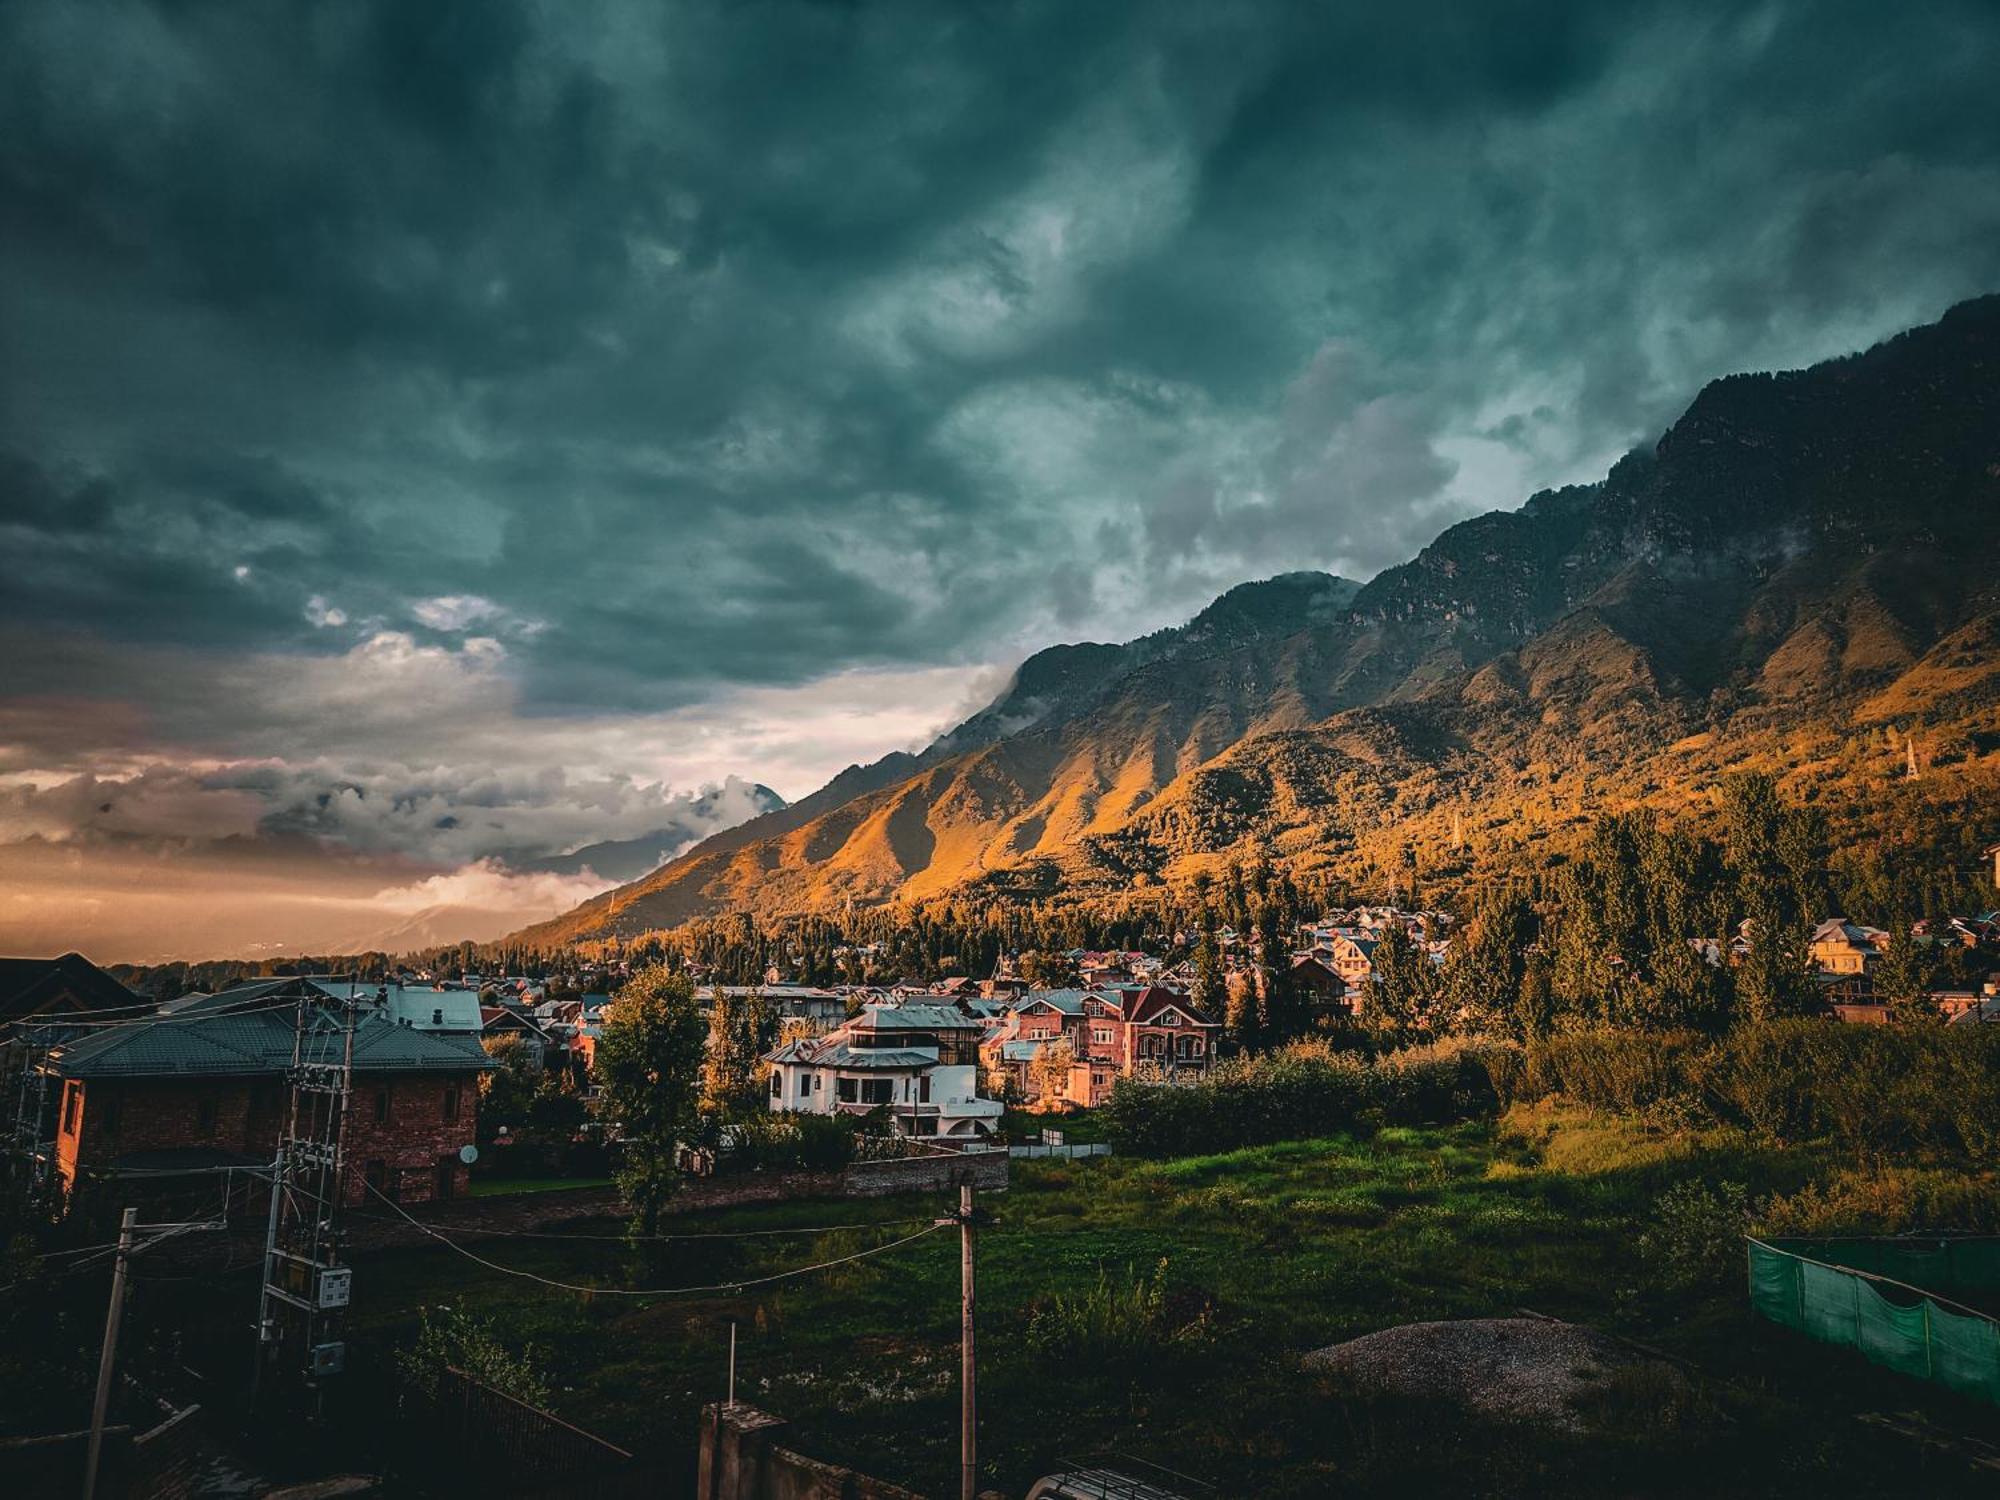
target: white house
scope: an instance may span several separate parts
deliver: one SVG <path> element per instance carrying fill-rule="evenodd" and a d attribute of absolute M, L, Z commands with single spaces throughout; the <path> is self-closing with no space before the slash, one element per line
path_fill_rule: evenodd
<path fill-rule="evenodd" d="M 998 1128 L 1003 1105 L 978 1093 L 981 1021 L 948 1004 L 867 1005 L 860 1014 L 827 1035 L 790 1040 L 767 1056 L 771 1065 L 770 1108 L 775 1111 L 864 1114 L 882 1107 L 902 1135 L 964 1138 L 989 1134 Z"/>

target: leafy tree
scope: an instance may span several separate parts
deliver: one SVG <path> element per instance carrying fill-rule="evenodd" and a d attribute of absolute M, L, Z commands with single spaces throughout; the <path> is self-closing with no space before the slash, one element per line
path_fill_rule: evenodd
<path fill-rule="evenodd" d="M 1440 1018 L 1441 984 L 1433 961 L 1399 923 L 1391 923 L 1372 954 L 1372 971 L 1367 988 L 1367 1022 L 1397 1042 L 1425 1041 L 1436 1033 Z"/>
<path fill-rule="evenodd" d="M 762 1092 L 757 1083 L 759 1060 L 775 1038 L 764 1034 L 772 1014 L 759 993 L 749 997 L 734 995 L 717 985 L 712 998 L 702 1077 L 701 1109 L 712 1114 L 726 1115 L 762 1107 Z"/>
<path fill-rule="evenodd" d="M 607 1008 L 603 1033 L 596 1050 L 602 1109 L 618 1127 L 624 1155 L 616 1182 L 634 1211 L 633 1231 L 648 1235 L 656 1232 L 662 1209 L 678 1185 L 677 1147 L 696 1122 L 706 1029 L 691 979 L 683 972 L 655 965 L 633 976 Z"/>
<path fill-rule="evenodd" d="M 1020 974 L 1032 987 L 1040 989 L 1073 987 L 1078 979 L 1076 969 L 1063 952 L 1032 950 L 1021 954 L 1018 967 Z"/>
<path fill-rule="evenodd" d="M 1192 1004 L 1211 1018 L 1224 1015 L 1229 1004 L 1221 957 L 1213 925 L 1205 925 L 1194 951 L 1194 976 L 1189 998 Z"/>
<path fill-rule="evenodd" d="M 1060 1103 L 1067 1095 L 1070 1070 L 1075 1056 L 1073 1044 L 1068 1036 L 1064 1035 L 1046 1042 L 1037 1052 L 1029 1067 L 1034 1093 L 1042 1104 Z"/>
<path fill-rule="evenodd" d="M 516 1130 L 527 1124 L 535 1094 L 541 1082 L 541 1070 L 522 1038 L 514 1034 L 500 1034 L 483 1039 L 484 1051 L 499 1066 L 480 1075 L 478 1087 L 480 1095 L 478 1123 L 480 1139 L 491 1142 L 502 1124 Z"/>
<path fill-rule="evenodd" d="M 1812 969 L 1803 927 L 1785 925 L 1777 914 L 1776 899 L 1760 900 L 1749 919 L 1749 949 L 1735 975 L 1737 1016 L 1750 1021 L 1765 1021 L 1812 1014 L 1820 1008 L 1821 999 Z"/>
<path fill-rule="evenodd" d="M 1911 922 L 1906 920 L 1896 928 L 1876 969 L 1874 980 L 1876 995 L 1890 1007 L 1890 1019 L 1900 1024 L 1932 1024 L 1941 1021 L 1941 1011 L 1931 996 L 1939 964 L 1934 945 L 1918 937 Z"/>
<path fill-rule="evenodd" d="M 1445 1008 L 1470 1030 L 1512 1030 L 1520 1023 L 1515 1002 L 1521 992 L 1527 949 L 1533 939 L 1534 915 L 1524 896 L 1511 887 L 1486 887 L 1475 896 L 1469 915 L 1455 935 L 1444 976 Z"/>
<path fill-rule="evenodd" d="M 1289 943 L 1285 939 L 1285 929 L 1278 905 L 1269 899 L 1260 907 L 1256 924 L 1260 970 L 1258 976 L 1261 1030 L 1266 1044 L 1279 1045 L 1298 1038 L 1306 1029 L 1307 1016 L 1302 994 L 1291 976 Z"/>

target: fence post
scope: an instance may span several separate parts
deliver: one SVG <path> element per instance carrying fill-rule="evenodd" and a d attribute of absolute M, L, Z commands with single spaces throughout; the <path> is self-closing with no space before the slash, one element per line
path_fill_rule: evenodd
<path fill-rule="evenodd" d="M 1923 1313 L 1923 1323 L 1926 1358 L 1926 1378 L 1935 1379 L 1932 1333 L 1932 1301 L 1926 1296 L 1919 1304 Z"/>

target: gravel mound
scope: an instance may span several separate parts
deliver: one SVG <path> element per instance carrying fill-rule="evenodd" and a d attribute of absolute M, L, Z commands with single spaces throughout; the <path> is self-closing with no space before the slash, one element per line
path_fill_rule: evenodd
<path fill-rule="evenodd" d="M 1558 1322 L 1518 1318 L 1428 1322 L 1400 1326 L 1309 1353 L 1302 1362 L 1307 1370 L 1335 1373 L 1361 1387 L 1434 1400 L 1448 1400 L 1485 1415 L 1577 1430 L 1587 1427 L 1587 1409 L 1620 1371 L 1641 1371 L 1646 1382 L 1669 1391 L 1684 1390 L 1687 1382 L 1672 1365 L 1646 1358 L 1589 1328 Z"/>

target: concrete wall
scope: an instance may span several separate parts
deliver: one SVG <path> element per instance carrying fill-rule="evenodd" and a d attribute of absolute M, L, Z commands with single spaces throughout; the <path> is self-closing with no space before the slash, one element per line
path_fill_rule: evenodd
<path fill-rule="evenodd" d="M 913 1492 L 841 1466 L 820 1462 L 793 1451 L 781 1442 L 790 1426 L 782 1419 L 740 1403 L 730 1408 L 714 1403 L 703 1408 L 696 1500 L 924 1500 Z"/>
<path fill-rule="evenodd" d="M 853 1162 L 845 1169 L 843 1187 L 849 1196 L 872 1197 L 903 1193 L 943 1191 L 968 1181 L 979 1191 L 1005 1191 L 1008 1185 L 1008 1151 L 1002 1150 L 949 1155 L 934 1155 Z"/>

